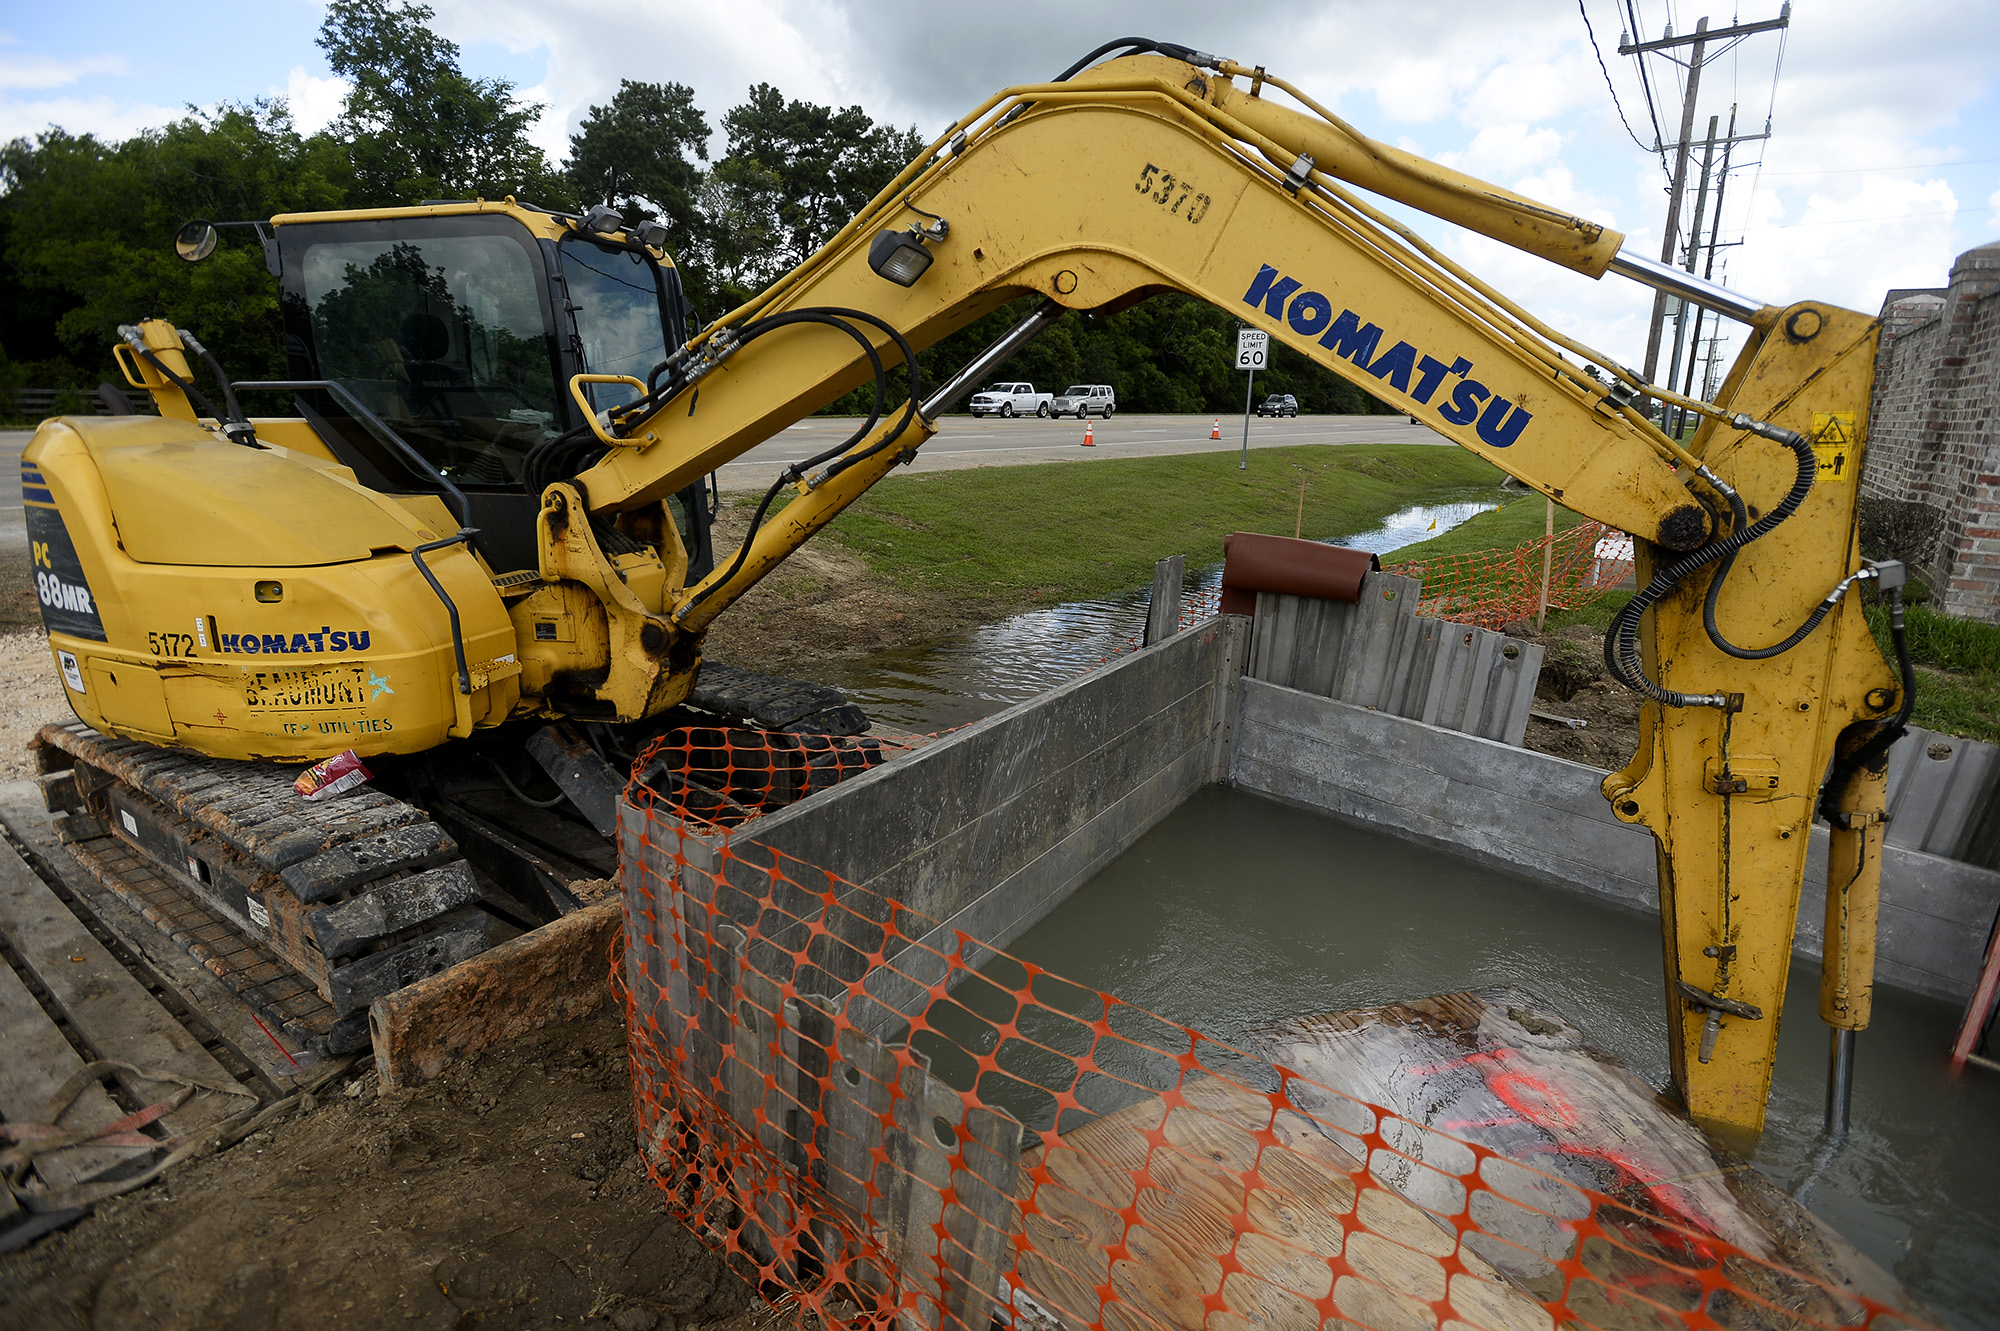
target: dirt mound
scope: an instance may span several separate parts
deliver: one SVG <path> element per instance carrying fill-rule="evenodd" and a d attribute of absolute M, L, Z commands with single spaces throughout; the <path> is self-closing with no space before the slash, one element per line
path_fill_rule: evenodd
<path fill-rule="evenodd" d="M 1524 739 L 1525 748 L 1608 770 L 1622 769 L 1636 749 L 1641 698 L 1610 677 L 1603 661 L 1603 636 L 1588 625 L 1576 624 L 1540 633 L 1529 619 L 1506 624 L 1506 635 L 1545 646 L 1545 655 L 1535 697 L 1535 710 L 1547 716 L 1584 721 L 1584 729 L 1573 728 L 1537 717 L 1530 720 Z"/>
<path fill-rule="evenodd" d="M 156 1328 L 421 1326 L 498 1328 L 574 1324 L 647 1331 L 693 1326 L 752 1327 L 766 1319 L 743 1284 L 667 1211 L 637 1156 L 621 1012 L 606 1010 L 588 1021 L 561 1025 L 463 1065 L 415 1092 L 378 1095 L 374 1073 L 330 1083 L 316 1108 L 172 1174 L 165 1183 L 101 1204 L 94 1217 L 0 1262 L 0 1325 L 28 1328 L 143 1326 Z"/>
<path fill-rule="evenodd" d="M 707 634 L 704 656 L 736 666 L 809 678 L 811 666 L 832 657 L 921 644 L 987 623 L 1019 607 L 899 586 L 872 573 L 865 560 L 822 534 L 809 541 L 716 621 Z M 726 502 L 713 531 L 718 559 L 731 558 L 747 529 L 751 511 Z"/>

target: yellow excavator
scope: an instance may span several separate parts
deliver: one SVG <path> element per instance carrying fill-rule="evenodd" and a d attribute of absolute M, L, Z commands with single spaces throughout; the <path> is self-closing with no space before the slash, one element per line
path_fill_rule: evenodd
<path fill-rule="evenodd" d="M 114 350 L 160 416 L 45 422 L 21 461 L 37 581 L 56 662 L 81 725 L 45 731 L 42 780 L 51 800 L 145 855 L 118 871 L 195 895 L 280 953 L 339 1018 L 314 1038 L 352 1042 L 369 997 L 484 947 L 496 881 L 524 916 L 563 909 L 564 864 L 591 860 L 568 833 L 527 828 L 529 753 L 600 831 L 624 760 L 663 718 L 783 713 L 799 772 L 866 747 L 840 698 L 702 671 L 702 635 L 714 618 L 933 434 L 938 416 L 1065 310 L 1115 312 L 1160 291 L 1185 292 L 1232 312 L 1567 507 L 1636 535 L 1641 588 L 1606 635 L 1610 668 L 1647 698 L 1638 753 L 1603 785 L 1616 816 L 1657 836 L 1673 1083 L 1697 1122 L 1755 1132 L 1763 1120 L 1807 847 L 1816 814 L 1834 826 L 1822 1013 L 1840 1034 L 1868 1023 L 1886 754 L 1909 711 L 1912 677 L 1884 663 L 1851 590 L 1874 579 L 1900 619 L 1900 567 L 1858 558 L 1855 474 L 1866 440 L 1878 327 L 1869 316 L 1811 301 L 1773 307 L 1621 250 L 1621 234 L 1366 138 L 1280 77 L 1183 47 L 1134 39 L 1101 48 L 1049 83 L 1006 89 L 957 123 L 814 255 L 742 307 L 693 332 L 659 225 L 547 212 L 510 199 L 273 218 L 256 226 L 280 286 L 292 378 L 197 391 L 189 359 L 210 360 L 192 332 L 143 321 Z M 1712 403 L 1682 398 L 1546 325 L 1387 215 L 1366 194 L 1393 200 L 1597 279 L 1615 272 L 1746 324 L 1746 345 Z M 786 467 L 733 554 L 710 559 L 704 477 L 793 422 L 872 380 L 877 407 L 845 443 Z M 916 350 L 1025 295 L 1040 307 L 943 384 L 921 382 Z M 294 766 L 351 749 L 402 774 L 396 790 L 307 805 L 291 793 Z M 288 393 L 296 416 L 249 419 L 238 394 Z M 1651 402 L 1684 408 L 1700 425 L 1685 442 L 1654 425 Z M 914 390 L 901 409 L 881 409 L 885 372 L 902 363 Z M 176 243 L 193 260 L 216 244 L 211 224 L 190 223 Z"/>

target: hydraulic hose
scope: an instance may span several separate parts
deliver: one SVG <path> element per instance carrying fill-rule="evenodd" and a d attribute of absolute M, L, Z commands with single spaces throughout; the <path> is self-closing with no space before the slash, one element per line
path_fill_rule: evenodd
<path fill-rule="evenodd" d="M 1106 56 L 1115 53 L 1122 55 L 1156 53 L 1199 66 L 1213 68 L 1218 62 L 1218 58 L 1185 46 L 1141 37 L 1126 37 L 1107 42 L 1084 56 L 1050 81 L 1064 83 Z"/>
<path fill-rule="evenodd" d="M 1891 720 L 1878 726 L 1873 734 L 1844 756 L 1837 756 L 1822 790 L 1817 813 L 1831 825 L 1838 826 L 1839 806 L 1848 786 L 1858 773 L 1878 762 L 1905 733 L 1913 711 L 1916 686 L 1913 665 L 1908 649 L 1901 577 L 1894 582 L 1885 584 L 1883 590 L 1888 603 L 1890 632 L 1898 663 L 1901 686 L 1901 698 L 1897 713 Z"/>
<path fill-rule="evenodd" d="M 1648 584 L 1615 614 L 1605 640 L 1605 664 L 1615 678 L 1651 700 L 1672 707 L 1729 705 L 1726 694 L 1690 695 L 1662 687 L 1646 675 L 1637 644 L 1639 617 L 1699 569 L 1732 557 L 1751 542 L 1763 537 L 1796 512 L 1813 485 L 1818 463 L 1805 436 L 1737 414 L 1730 421 L 1734 427 L 1787 445 L 1798 457 L 1798 473 L 1792 488 L 1778 505 L 1753 524 L 1737 523 L 1730 535 L 1691 552 L 1655 574 Z M 1733 511 L 1742 512 L 1740 497 L 1704 467 L 1701 478 L 1731 498 Z M 1766 654 L 1789 649 L 1825 616 L 1823 610 L 1792 638 Z"/>
<path fill-rule="evenodd" d="M 221 421 L 227 419 L 226 413 L 220 411 L 188 381 L 171 369 L 146 345 L 138 329 L 130 325 L 122 325 L 119 330 L 120 335 L 130 348 L 156 370 L 169 382 L 180 389 L 199 413 Z"/>
<path fill-rule="evenodd" d="M 801 478 L 810 468 L 832 461 L 821 479 L 827 479 L 876 454 L 900 437 L 913 421 L 921 394 L 921 371 L 913 350 L 901 332 L 871 313 L 842 307 L 814 307 L 774 315 L 745 326 L 737 336 L 738 347 L 780 327 L 805 322 L 822 323 L 842 329 L 861 344 L 875 373 L 875 392 L 869 416 L 860 427 L 839 444 L 784 468 L 760 501 L 734 559 L 720 577 L 716 577 L 692 598 L 691 604 L 699 604 L 735 577 L 747 560 L 749 549 L 780 490 Z M 848 320 L 860 321 L 882 330 L 895 343 L 911 374 L 910 394 L 897 428 L 877 444 L 849 456 L 842 456 L 876 427 L 880 420 L 886 370 L 870 339 Z"/>
<path fill-rule="evenodd" d="M 187 329 L 177 329 L 177 333 L 185 347 L 194 351 L 202 360 L 220 387 L 227 416 L 221 419 L 223 431 L 235 442 L 248 446 L 256 445 L 255 432 L 236 395 L 233 385 L 215 356 Z"/>
<path fill-rule="evenodd" d="M 748 325 L 735 336 L 736 348 L 780 327 L 809 322 L 834 327 L 854 338 L 870 361 L 875 377 L 875 399 L 866 423 L 859 432 L 827 453 L 793 466 L 796 471 L 850 447 L 879 421 L 885 376 L 884 369 L 870 339 L 830 311 L 808 309 L 783 313 Z M 530 494 L 539 495 L 549 484 L 575 474 L 591 463 L 571 467 L 565 464 L 569 458 L 605 452 L 603 445 L 586 424 L 533 447 L 523 462 L 523 486 Z M 687 385 L 678 377 L 661 386 L 657 378 L 675 362 L 670 359 L 652 369 L 647 394 L 619 410 L 626 418 L 650 414 Z M 891 330 L 904 351 L 908 345 Z M 781 478 L 783 484 L 796 476 Z"/>

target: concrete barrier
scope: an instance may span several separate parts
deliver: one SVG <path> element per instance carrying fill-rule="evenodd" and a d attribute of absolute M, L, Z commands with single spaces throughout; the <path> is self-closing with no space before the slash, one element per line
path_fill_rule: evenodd
<path fill-rule="evenodd" d="M 1591 767 L 1248 678 L 1242 684 L 1229 779 L 1237 788 L 1380 827 L 1454 852 L 1496 861 L 1550 884 L 1650 912 L 1657 910 L 1656 846 L 1649 831 L 1617 822 L 1599 791 L 1604 773 Z M 1971 994 L 2000 901 L 2000 872 L 1892 844 L 1885 848 L 1877 968 L 1879 983 L 1959 1003 Z M 1794 955 L 1816 963 L 1821 953 L 1828 832 L 1817 825 L 1811 835 Z"/>
<path fill-rule="evenodd" d="M 761 863 L 753 848 L 766 847 L 819 867 L 942 922 L 937 934 L 960 930 L 998 948 L 1016 939 L 1193 793 L 1225 777 L 1238 680 L 1247 650 L 1249 621 L 1220 616 L 752 823 L 732 843 Z M 644 816 L 630 805 L 620 805 L 625 863 L 669 872 L 657 850 L 641 845 Z M 679 852 L 699 870 L 729 874 L 718 853 L 723 838 L 689 834 Z M 646 937 L 647 924 L 629 941 L 640 949 L 669 941 Z"/>
<path fill-rule="evenodd" d="M 856 883 L 942 923 L 926 941 L 948 945 L 955 932 L 1005 948 L 1199 789 L 1218 782 L 1479 857 L 1564 888 L 1650 912 L 1657 910 L 1655 848 L 1649 833 L 1616 821 L 1599 792 L 1600 770 L 1246 674 L 1257 666 L 1327 691 L 1350 688 L 1370 697 L 1412 696 L 1415 684 L 1393 655 L 1365 660 L 1340 650 L 1338 627 L 1307 601 L 1282 624 L 1221 615 L 746 826 L 734 835 L 735 861 L 720 855 L 723 838 L 690 831 L 676 845 L 692 868 L 727 880 L 735 865 L 754 879 L 772 850 Z M 2000 873 L 1894 844 L 1885 850 L 1878 972 L 1881 983 L 1954 1002 L 1970 994 L 2000 897 Z M 645 842 L 643 814 L 621 805 L 628 944 L 634 956 L 679 955 L 669 924 L 637 886 L 673 876 L 672 849 Z M 1800 957 L 1819 957 L 1826 830 L 1814 830 L 1796 945 Z M 867 986 L 879 1016 L 862 1024 L 879 1035 L 934 976 L 882 969 Z M 1382 638 L 1399 643 L 1398 625 L 1425 624 L 1381 597 Z M 1484 679 L 1511 679 L 1490 661 Z"/>

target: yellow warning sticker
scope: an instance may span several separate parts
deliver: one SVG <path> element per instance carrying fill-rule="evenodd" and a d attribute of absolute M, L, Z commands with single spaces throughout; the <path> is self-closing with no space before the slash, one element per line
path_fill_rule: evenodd
<path fill-rule="evenodd" d="M 1818 460 L 1817 482 L 1849 482 L 1857 469 L 1860 438 L 1856 412 L 1815 412 L 1812 416 L 1812 448 Z"/>

